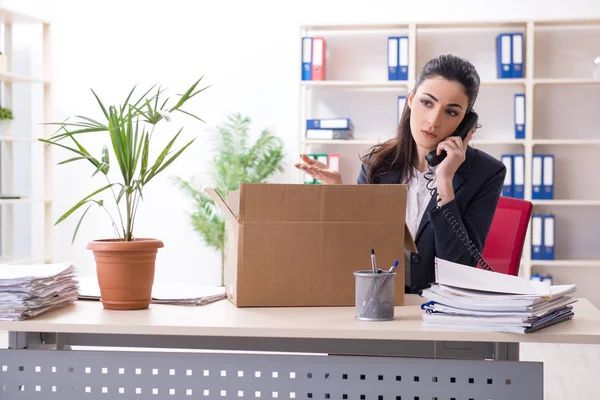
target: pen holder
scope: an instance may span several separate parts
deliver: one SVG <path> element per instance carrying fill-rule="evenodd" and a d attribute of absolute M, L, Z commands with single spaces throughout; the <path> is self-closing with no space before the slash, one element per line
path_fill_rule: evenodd
<path fill-rule="evenodd" d="M 372 270 L 354 272 L 355 278 L 355 302 L 356 312 L 355 319 L 365 321 L 388 321 L 394 319 L 394 302 L 395 296 L 394 289 L 395 273 L 384 271 L 374 274 Z"/>

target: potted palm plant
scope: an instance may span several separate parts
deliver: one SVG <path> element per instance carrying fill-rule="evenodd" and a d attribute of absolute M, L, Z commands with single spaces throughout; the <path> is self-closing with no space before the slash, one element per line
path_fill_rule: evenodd
<path fill-rule="evenodd" d="M 228 191 L 238 190 L 240 183 L 262 183 L 273 174 L 278 171 L 283 171 L 283 140 L 267 129 L 262 130 L 255 142 L 251 144 L 250 135 L 251 121 L 249 117 L 244 116 L 239 113 L 228 115 L 226 123 L 217 127 L 215 137 L 218 151 L 214 156 L 211 168 L 208 172 L 212 181 L 210 186 L 215 188 L 224 199 Z M 225 215 L 217 204 L 202 190 L 196 187 L 192 181 L 176 178 L 177 184 L 193 201 L 194 209 L 190 216 L 193 229 L 199 233 L 206 244 L 219 252 L 221 257 L 221 286 L 224 286 L 225 256 Z"/>
<path fill-rule="evenodd" d="M 172 104 L 170 97 L 164 98 L 164 89 L 155 85 L 139 97 L 134 97 L 135 85 L 123 103 L 106 107 L 92 89 L 103 117 L 100 121 L 84 116 L 75 116 L 73 121 L 50 123 L 58 126 L 58 130 L 49 139 L 38 139 L 48 144 L 62 148 L 74 153 L 74 157 L 63 160 L 59 164 L 78 162 L 90 163 L 93 168 L 92 176 L 99 174 L 104 176 L 106 183 L 78 202 L 57 219 L 55 225 L 63 221 L 85 206 L 74 231 L 72 241 L 74 241 L 83 220 L 92 206 L 98 206 L 107 212 L 115 232 L 115 238 L 100 238 L 90 241 L 87 248 L 94 252 L 99 287 L 104 308 L 126 310 L 146 308 L 150 305 L 157 250 L 164 246 L 161 240 L 153 238 L 140 238 L 135 236 L 134 229 L 137 211 L 143 196 L 144 189 L 153 179 L 170 165 L 193 143 L 195 137 L 175 151 L 175 144 L 183 129 L 179 129 L 153 161 L 151 147 L 154 130 L 159 123 L 171 120 L 170 115 L 177 112 L 202 120 L 192 113 L 182 109 L 185 104 L 206 88 L 197 89 L 202 77 L 194 83 Z M 95 135 L 106 132 L 109 142 L 103 148 L 100 156 L 96 157 L 82 145 L 81 136 L 87 134 Z M 111 197 L 116 210 L 116 219 L 99 196 L 107 193 Z M 113 166 L 119 170 L 114 174 L 119 178 L 113 180 L 109 174 Z M 111 161 L 111 152 L 115 162 Z"/>

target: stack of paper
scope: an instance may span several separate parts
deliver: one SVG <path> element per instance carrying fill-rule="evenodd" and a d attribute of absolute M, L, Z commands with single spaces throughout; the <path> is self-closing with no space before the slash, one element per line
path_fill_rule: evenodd
<path fill-rule="evenodd" d="M 79 288 L 78 283 L 74 276 L 75 271 L 72 263 L 59 263 L 57 264 L 20 265 L 10 265 L 0 264 L 0 320 L 9 321 L 22 320 L 65 305 L 74 302 L 77 298 Z"/>
<path fill-rule="evenodd" d="M 549 286 L 540 282 L 530 281 L 523 278 L 457 264 L 436 258 L 436 284 L 422 291 L 422 297 L 429 299 L 420 307 L 425 311 L 422 316 L 423 326 L 453 329 L 482 330 L 504 332 L 529 333 L 571 319 L 574 315 L 572 304 L 577 300 L 569 296 L 576 291 L 576 285 L 559 285 Z"/>
<path fill-rule="evenodd" d="M 165 304 L 186 305 L 199 306 L 222 300 L 226 298 L 225 287 L 200 286 L 182 282 L 173 282 L 169 283 L 160 281 L 154 283 L 152 290 L 152 298 L 151 302 L 155 304 Z M 101 295 L 96 276 L 90 277 L 83 277 L 79 279 L 81 291 L 78 299 L 85 300 L 100 300 Z"/>

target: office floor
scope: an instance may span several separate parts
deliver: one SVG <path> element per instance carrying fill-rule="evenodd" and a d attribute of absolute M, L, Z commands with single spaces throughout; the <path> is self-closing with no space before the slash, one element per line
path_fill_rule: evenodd
<path fill-rule="evenodd" d="M 596 379 L 598 370 L 600 366 L 600 345 L 573 345 L 541 344 L 521 344 L 521 361 L 544 361 L 545 400 L 577 399 L 582 400 L 598 399 Z M 0 332 L 0 350 L 8 347 L 8 336 L 6 332 Z"/>

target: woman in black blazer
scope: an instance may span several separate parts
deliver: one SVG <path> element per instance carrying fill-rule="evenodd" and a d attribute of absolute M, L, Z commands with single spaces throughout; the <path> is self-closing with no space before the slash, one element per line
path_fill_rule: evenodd
<path fill-rule="evenodd" d="M 475 128 L 471 129 L 464 139 L 452 135 L 466 115 L 471 112 L 479 91 L 480 79 L 473 65 L 466 60 L 452 55 L 444 55 L 433 59 L 424 65 L 407 100 L 397 131 L 396 137 L 374 147 L 362 158 L 363 163 L 357 182 L 361 184 L 409 184 L 409 211 L 413 217 L 413 236 L 418 252 L 406 254 L 405 271 L 407 282 L 406 293 L 417 293 L 435 280 L 434 269 L 434 257 L 476 267 L 490 227 L 501 192 L 506 172 L 504 164 L 493 157 L 468 145 Z M 301 154 L 302 162 L 295 166 L 326 184 L 343 184 L 339 172 L 331 170 L 325 165 Z M 434 149 L 438 155 L 444 150 L 448 156 L 434 168 L 429 167 L 425 155 Z M 465 246 L 465 233 L 470 247 Z M 428 179 L 426 188 L 423 179 Z"/>

